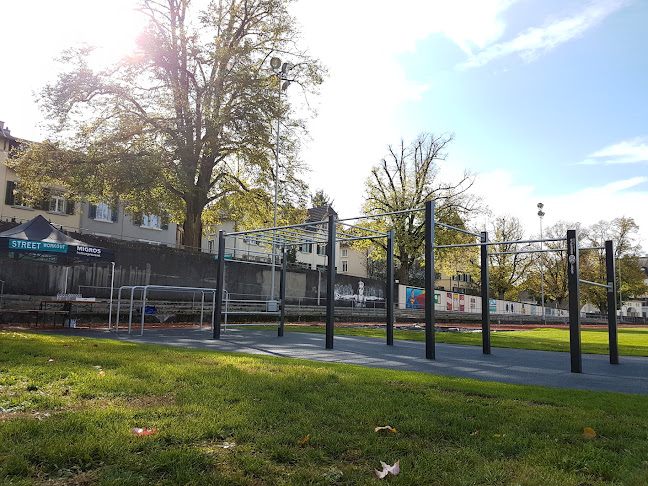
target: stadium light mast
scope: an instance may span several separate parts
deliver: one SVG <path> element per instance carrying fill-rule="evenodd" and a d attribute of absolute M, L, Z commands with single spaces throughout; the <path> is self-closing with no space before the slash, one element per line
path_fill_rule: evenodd
<path fill-rule="evenodd" d="M 543 322 L 546 322 L 545 306 L 544 289 L 544 253 L 541 252 L 541 296 L 542 316 Z M 542 221 L 545 214 L 543 210 L 544 204 L 540 202 L 537 205 L 538 210 L 537 214 L 539 218 L 540 222 L 540 239 L 543 240 L 543 232 Z M 541 250 L 543 249 L 543 242 L 540 240 Z"/>
<path fill-rule="evenodd" d="M 270 64 L 272 69 L 277 79 L 278 89 L 278 107 L 280 110 L 281 96 L 281 92 L 287 89 L 291 82 L 286 76 L 293 66 L 287 62 L 282 62 L 279 57 L 271 57 Z M 280 124 L 281 118 L 279 114 L 277 116 L 276 139 L 275 164 L 274 208 L 273 226 L 276 228 L 278 224 L 278 194 L 279 172 L 280 129 Z M 272 250 L 272 262 L 271 291 L 270 300 L 274 302 L 275 291 L 276 239 L 276 231 L 273 235 Z"/>

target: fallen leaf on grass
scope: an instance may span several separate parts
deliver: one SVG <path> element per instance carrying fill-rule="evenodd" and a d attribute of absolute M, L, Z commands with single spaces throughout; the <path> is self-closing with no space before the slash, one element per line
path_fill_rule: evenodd
<path fill-rule="evenodd" d="M 308 434 L 302 439 L 297 443 L 300 445 L 302 445 L 309 441 L 310 437 L 310 435 Z"/>
<path fill-rule="evenodd" d="M 477 435 L 479 435 L 481 432 L 481 430 L 476 430 L 478 431 L 475 431 L 469 434 L 472 436 Z"/>
<path fill-rule="evenodd" d="M 52 362 L 57 360 L 57 358 L 52 358 L 48 360 L 48 362 Z"/>
<path fill-rule="evenodd" d="M 99 373 L 99 376 L 103 377 L 104 375 L 105 377 L 105 373 L 102 369 Z"/>
<path fill-rule="evenodd" d="M 70 347 L 70 345 L 66 344 L 64 344 L 63 347 Z"/>
<path fill-rule="evenodd" d="M 232 448 L 236 446 L 236 443 L 234 442 L 227 442 L 227 441 L 220 444 L 216 445 L 216 447 L 227 449 Z"/>
<path fill-rule="evenodd" d="M 375 427 L 375 432 L 379 432 L 381 430 L 388 430 L 392 432 L 392 433 L 396 433 L 397 432 L 396 429 L 388 425 L 384 426 Z"/>
<path fill-rule="evenodd" d="M 375 469 L 376 474 L 379 479 L 383 479 L 385 477 L 390 473 L 393 475 L 398 475 L 400 471 L 399 464 L 399 460 L 392 466 L 389 465 L 381 460 L 381 464 L 383 468 L 382 471 Z"/>
<path fill-rule="evenodd" d="M 583 436 L 587 438 L 592 438 L 596 437 L 596 433 L 593 429 L 589 427 L 585 427 L 583 432 Z"/>
<path fill-rule="evenodd" d="M 98 345 L 96 344 L 91 345 L 94 347 L 98 347 Z"/>
<path fill-rule="evenodd" d="M 134 435 L 139 436 L 156 434 L 159 432 L 155 429 L 134 428 L 133 427 L 131 431 Z"/>

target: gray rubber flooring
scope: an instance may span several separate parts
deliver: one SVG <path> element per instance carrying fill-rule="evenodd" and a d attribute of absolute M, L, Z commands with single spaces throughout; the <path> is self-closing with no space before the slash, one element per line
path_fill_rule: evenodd
<path fill-rule="evenodd" d="M 482 347 L 436 343 L 436 360 L 425 359 L 425 344 L 421 342 L 394 340 L 394 346 L 387 346 L 385 339 L 344 336 L 335 336 L 333 349 L 325 349 L 325 335 L 300 332 L 286 332 L 283 337 L 277 337 L 276 332 L 231 328 L 221 334 L 221 340 L 214 340 L 210 329 L 187 328 L 147 329 L 141 337 L 138 330 L 130 334 L 122 330 L 118 334 L 103 330 L 69 330 L 76 335 L 115 339 L 139 343 L 156 344 L 302 359 L 313 361 L 351 364 L 379 368 L 411 371 L 505 383 L 639 394 L 648 394 L 648 358 L 620 356 L 619 365 L 610 365 L 608 355 L 582 355 L 582 373 L 570 373 L 570 353 L 499 348 L 492 348 L 490 355 L 482 354 Z"/>

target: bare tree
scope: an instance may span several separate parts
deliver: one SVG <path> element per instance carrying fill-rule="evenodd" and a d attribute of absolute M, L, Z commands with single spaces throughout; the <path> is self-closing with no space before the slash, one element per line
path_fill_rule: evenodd
<path fill-rule="evenodd" d="M 366 194 L 362 212 L 366 215 L 418 209 L 423 208 L 427 201 L 434 201 L 436 206 L 435 220 L 459 227 L 463 226 L 470 215 L 477 208 L 478 199 L 469 192 L 475 177 L 469 172 L 464 172 L 457 181 L 445 181 L 440 178 L 440 164 L 447 159 L 446 149 L 453 139 L 453 135 L 436 135 L 429 133 L 422 133 L 409 145 L 403 139 L 398 147 L 389 146 L 389 153 L 378 165 L 374 166 L 366 183 Z M 372 223 L 376 228 L 393 229 L 395 233 L 395 256 L 400 264 L 395 273 L 400 282 L 405 284 L 409 282 L 409 273 L 416 259 L 421 256 L 424 242 L 424 212 L 419 211 L 407 213 L 395 214 L 377 218 Z M 442 231 L 438 237 L 442 237 Z"/>

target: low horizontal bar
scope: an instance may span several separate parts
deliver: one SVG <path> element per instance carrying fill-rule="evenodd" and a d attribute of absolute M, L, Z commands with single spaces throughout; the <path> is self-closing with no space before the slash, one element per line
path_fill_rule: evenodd
<path fill-rule="evenodd" d="M 606 248 L 604 247 L 590 247 L 580 248 L 579 246 L 579 250 L 603 250 Z"/>
<path fill-rule="evenodd" d="M 435 221 L 434 223 L 435 225 L 440 226 L 458 231 L 481 238 L 481 234 L 474 233 L 466 230 L 449 225 Z"/>
<path fill-rule="evenodd" d="M 612 287 L 609 285 L 589 281 L 585 280 L 579 279 L 579 282 L 601 287 L 608 288 L 608 289 Z"/>
<path fill-rule="evenodd" d="M 240 311 L 224 310 L 223 309 L 222 314 L 243 315 L 253 314 L 264 315 L 279 315 L 281 311 Z M 235 325 L 230 323 L 229 323 L 226 325 Z"/>

